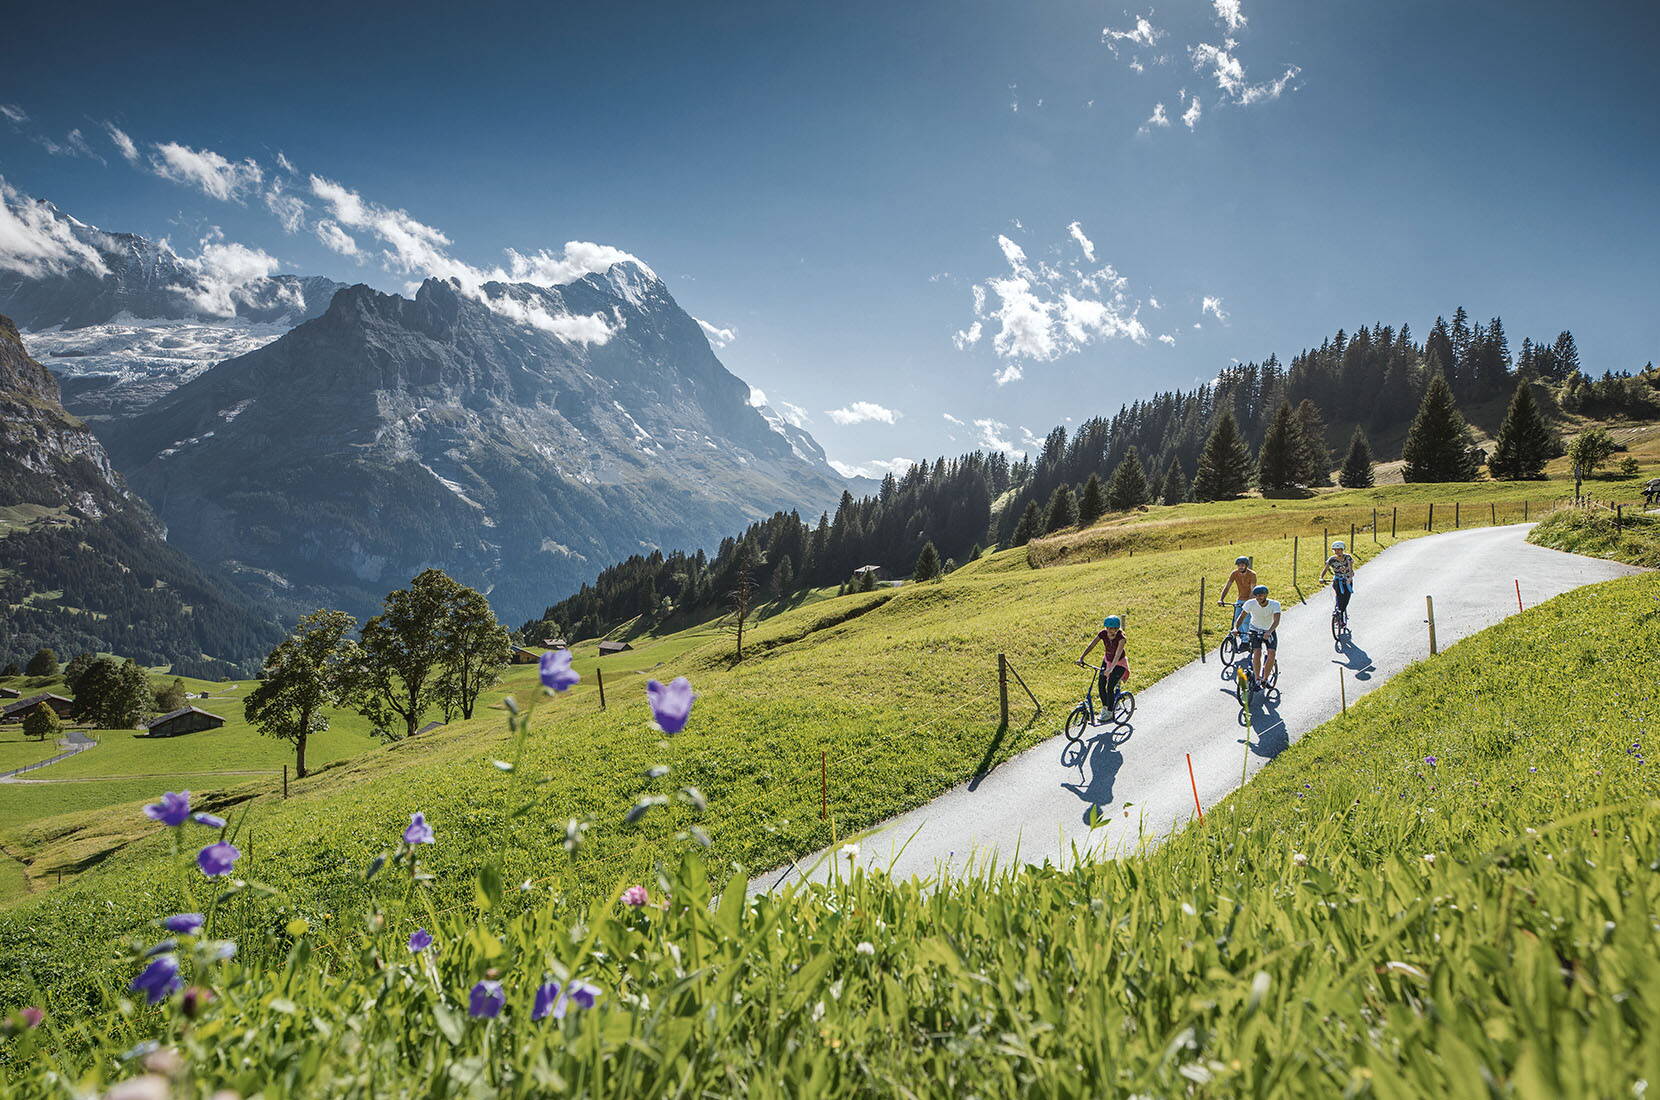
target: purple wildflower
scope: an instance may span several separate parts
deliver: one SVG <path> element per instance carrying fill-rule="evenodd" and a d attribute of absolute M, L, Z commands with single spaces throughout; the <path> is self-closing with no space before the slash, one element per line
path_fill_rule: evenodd
<path fill-rule="evenodd" d="M 197 824 L 210 828 L 223 829 L 227 824 L 226 820 L 216 815 L 199 812 L 191 816 Z"/>
<path fill-rule="evenodd" d="M 24 1027 L 28 1029 L 35 1029 L 43 1022 L 45 1013 L 40 1008 L 33 1006 L 24 1006 L 19 1013 Z"/>
<path fill-rule="evenodd" d="M 690 682 L 684 677 L 678 677 L 666 685 L 654 680 L 648 681 L 647 690 L 657 728 L 666 734 L 675 734 L 681 731 L 687 723 L 695 697 Z"/>
<path fill-rule="evenodd" d="M 409 936 L 408 941 L 408 950 L 418 953 L 424 951 L 433 944 L 433 936 L 423 928 L 419 928 Z"/>
<path fill-rule="evenodd" d="M 173 915 L 163 919 L 162 924 L 167 930 L 177 933 L 192 934 L 198 933 L 205 923 L 203 914 L 197 913 L 183 913 Z"/>
<path fill-rule="evenodd" d="M 177 957 L 169 954 L 155 958 L 130 984 L 130 989 L 135 992 L 144 992 L 149 1004 L 155 1004 L 169 996 L 181 986 Z"/>
<path fill-rule="evenodd" d="M 476 1018 L 495 1018 L 500 1012 L 505 1003 L 505 996 L 500 981 L 480 980 L 470 991 L 469 1014 Z"/>
<path fill-rule="evenodd" d="M 233 870 L 235 861 L 241 856 L 240 850 L 227 842 L 219 841 L 200 850 L 197 859 L 198 864 L 204 874 L 209 877 L 218 877 L 228 874 Z"/>
<path fill-rule="evenodd" d="M 436 842 L 432 828 L 427 824 L 423 812 L 417 812 L 412 814 L 410 825 L 404 831 L 403 836 L 404 842 L 411 845 L 422 844 L 432 844 Z"/>
<path fill-rule="evenodd" d="M 166 792 L 158 803 L 148 805 L 144 807 L 144 812 L 147 817 L 170 827 L 181 826 L 189 815 L 189 791 L 181 792 Z"/>
<path fill-rule="evenodd" d="M 649 897 L 647 889 L 641 885 L 634 885 L 622 892 L 621 899 L 623 904 L 633 908 L 641 908 L 649 903 Z"/>
<path fill-rule="evenodd" d="M 572 657 L 569 650 L 555 650 L 543 654 L 539 663 L 540 680 L 544 686 L 557 692 L 563 693 L 580 682 L 581 677 L 572 667 Z"/>
<path fill-rule="evenodd" d="M 532 1015 L 532 1020 L 540 1020 L 550 1015 L 555 1019 L 563 1019 L 569 1008 L 588 1009 L 593 1007 L 600 990 L 583 981 L 573 981 L 563 988 L 556 982 L 546 982 L 536 990 Z"/>
<path fill-rule="evenodd" d="M 1424 763 L 1433 767 L 1438 764 L 1438 758 L 1432 755 L 1424 757 Z"/>

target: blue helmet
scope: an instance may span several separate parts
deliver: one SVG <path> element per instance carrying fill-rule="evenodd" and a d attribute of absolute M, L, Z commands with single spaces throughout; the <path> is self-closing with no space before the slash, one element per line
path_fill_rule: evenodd
<path fill-rule="evenodd" d="M 1119 616 L 1107 616 L 1103 621 L 1103 628 L 1110 629 L 1120 629 L 1122 624 Z"/>
<path fill-rule="evenodd" d="M 1257 584 L 1252 591 L 1253 595 L 1259 596 L 1268 594 L 1269 590 L 1268 586 L 1261 584 Z"/>
<path fill-rule="evenodd" d="M 1240 555 L 1242 556 L 1236 557 L 1236 565 L 1249 565 L 1251 560 L 1248 556 Z"/>

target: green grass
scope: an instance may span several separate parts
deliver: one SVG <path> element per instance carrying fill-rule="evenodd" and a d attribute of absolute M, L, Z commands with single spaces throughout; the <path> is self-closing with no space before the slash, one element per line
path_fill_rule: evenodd
<path fill-rule="evenodd" d="M 1629 1097 L 1660 1076 L 1660 958 L 1653 941 L 1660 896 L 1660 781 L 1646 757 L 1660 710 L 1649 665 L 1630 656 L 1660 647 L 1660 577 L 1645 574 L 1562 596 L 1419 663 L 1300 741 L 1194 827 L 1147 854 L 1072 868 L 996 872 L 928 885 L 867 875 L 752 900 L 725 867 L 723 832 L 746 827 L 716 797 L 705 822 L 718 836 L 713 856 L 672 841 L 658 849 L 658 873 L 575 860 L 556 864 L 550 884 L 518 894 L 518 851 L 537 849 L 538 822 L 511 813 L 529 788 L 500 773 L 469 780 L 471 819 L 436 818 L 440 842 L 421 857 L 437 881 L 421 886 L 398 864 L 367 885 L 355 874 L 351 908 L 324 908 L 314 894 L 192 896 L 242 948 L 234 964 L 191 963 L 191 978 L 218 991 L 199 1017 L 130 1007 L 113 992 L 131 960 L 85 992 L 62 989 L 46 1026 L 10 1049 L 13 1095 L 60 1093 L 46 1073 L 127 1075 L 118 1054 L 156 1038 L 181 1052 L 181 1093 L 286 1096 L 631 1094 Z M 602 990 L 596 1007 L 558 1022 L 529 1020 L 532 990 L 545 975 L 581 977 Z M 819 633 L 881 639 L 903 607 L 903 592 L 840 624 L 821 617 Z M 467 990 L 490 970 L 501 977 L 509 1008 L 491 1024 L 466 1018 Z M 8 1002 L 34 996 L 15 976 L 18 959 L 38 967 L 43 942 L 6 926 Z M 638 878 L 665 907 L 628 911 L 615 902 L 621 886 Z M 437 951 L 412 957 L 402 942 L 416 924 L 434 931 Z M 122 880 L 159 914 L 174 904 L 158 885 Z M 248 872 L 264 879 L 273 854 L 262 826 Z M 601 847 L 629 830 L 613 819 L 596 824 L 588 844 Z M 453 856 L 459 844 L 478 844 L 481 874 Z M 401 824 L 389 815 L 371 849 L 391 844 Z M 1067 566 L 1042 575 L 1097 574 L 1106 566 Z M 544 740 L 582 723 L 566 714 Z"/>
<path fill-rule="evenodd" d="M 0 772 L 4 772 L 49 758 L 62 751 L 53 738 L 39 741 L 24 736 L 18 723 L 0 726 Z"/>
<path fill-rule="evenodd" d="M 1565 509 L 1553 514 L 1537 526 L 1529 535 L 1529 541 L 1558 550 L 1607 558 L 1650 568 L 1660 568 L 1660 518 L 1634 512 L 1618 517 L 1610 509 L 1599 508 Z"/>

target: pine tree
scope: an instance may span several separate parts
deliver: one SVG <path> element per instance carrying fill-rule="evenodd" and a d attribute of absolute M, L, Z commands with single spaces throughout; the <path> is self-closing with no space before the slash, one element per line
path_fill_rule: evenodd
<path fill-rule="evenodd" d="M 1559 380 L 1569 379 L 1580 373 L 1581 365 L 1575 340 L 1571 331 L 1565 331 L 1559 334 L 1552 348 L 1554 376 Z"/>
<path fill-rule="evenodd" d="M 1188 486 L 1178 459 L 1172 456 L 1163 480 L 1160 492 L 1160 500 L 1168 506 L 1184 502 L 1187 498 Z"/>
<path fill-rule="evenodd" d="M 56 676 L 60 670 L 55 653 L 52 649 L 43 647 L 37 651 L 28 663 L 25 669 L 26 674 L 31 677 L 49 677 Z"/>
<path fill-rule="evenodd" d="M 1429 380 L 1422 401 L 1403 445 L 1404 480 L 1408 482 L 1454 482 L 1475 480 L 1478 465 L 1473 452 L 1473 440 L 1467 423 L 1459 409 L 1445 377 L 1436 372 Z"/>
<path fill-rule="evenodd" d="M 1030 500 L 1023 512 L 1012 537 L 1012 546 L 1024 546 L 1042 533 L 1042 518 L 1039 506 L 1035 500 Z"/>
<path fill-rule="evenodd" d="M 1264 494 L 1287 491 L 1298 484 L 1303 451 L 1299 427 L 1289 403 L 1283 401 L 1276 412 L 1264 438 L 1257 464 L 1258 485 Z"/>
<path fill-rule="evenodd" d="M 1224 411 L 1217 420 L 1207 439 L 1192 486 L 1192 498 L 1200 501 L 1237 498 L 1247 489 L 1251 473 L 1250 455 L 1231 411 Z"/>
<path fill-rule="evenodd" d="M 923 582 L 935 579 L 941 575 L 941 563 L 936 547 L 932 541 L 928 541 L 921 550 L 913 571 L 913 582 Z"/>
<path fill-rule="evenodd" d="M 1305 398 L 1296 408 L 1294 415 L 1298 431 L 1298 450 L 1296 466 L 1296 482 L 1306 486 L 1327 486 L 1331 484 L 1331 455 L 1326 443 L 1326 426 L 1319 407 L 1310 399 Z"/>
<path fill-rule="evenodd" d="M 1043 533 L 1049 534 L 1078 524 L 1078 512 L 1076 495 L 1069 485 L 1063 484 L 1057 487 L 1052 494 L 1044 520 Z"/>
<path fill-rule="evenodd" d="M 1082 492 L 1079 507 L 1079 517 L 1081 525 L 1088 527 L 1101 517 L 1107 511 L 1107 496 L 1098 474 L 1092 472 Z"/>
<path fill-rule="evenodd" d="M 1114 510 L 1127 511 L 1147 504 L 1151 498 L 1151 490 L 1136 448 L 1131 446 L 1114 471 L 1106 492 L 1108 505 Z"/>
<path fill-rule="evenodd" d="M 1497 435 L 1489 469 L 1493 477 L 1510 480 L 1543 478 L 1545 465 L 1557 449 L 1558 442 L 1553 431 L 1540 410 L 1529 383 L 1524 380 L 1517 385 L 1504 421 Z"/>
<path fill-rule="evenodd" d="M 1339 484 L 1345 488 L 1371 488 L 1374 484 L 1373 458 L 1369 443 L 1363 430 L 1358 425 L 1354 430 L 1348 452 L 1339 475 Z"/>
<path fill-rule="evenodd" d="M 790 594 L 796 586 L 796 578 L 792 558 L 786 553 L 775 568 L 771 582 L 775 592 L 781 596 Z"/>

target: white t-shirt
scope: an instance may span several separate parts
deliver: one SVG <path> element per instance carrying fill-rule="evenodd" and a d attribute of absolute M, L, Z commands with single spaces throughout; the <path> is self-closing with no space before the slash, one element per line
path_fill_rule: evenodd
<path fill-rule="evenodd" d="M 1270 599 L 1264 605 L 1257 597 L 1253 597 L 1244 604 L 1245 613 L 1251 628 L 1266 632 L 1273 628 L 1275 616 L 1281 614 L 1282 606 L 1280 602 Z"/>

